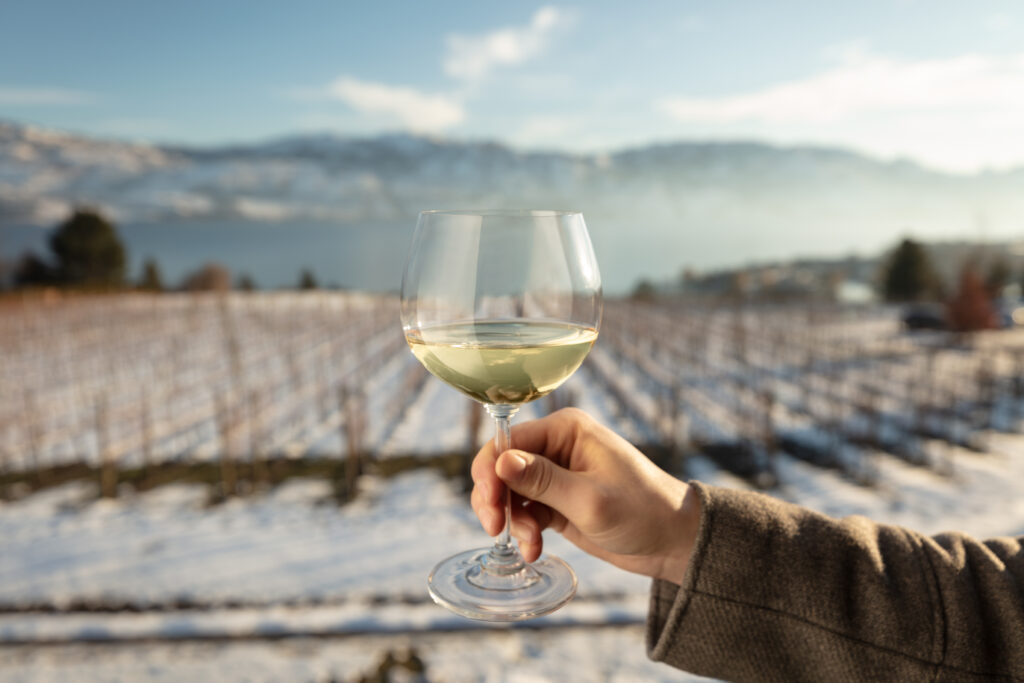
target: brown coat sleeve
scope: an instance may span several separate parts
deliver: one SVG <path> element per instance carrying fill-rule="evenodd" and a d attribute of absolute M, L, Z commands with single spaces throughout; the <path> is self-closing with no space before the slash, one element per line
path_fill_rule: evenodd
<path fill-rule="evenodd" d="M 980 542 L 960 534 L 944 534 L 930 538 L 899 527 L 877 524 L 858 516 L 838 520 L 763 495 L 694 483 L 703 504 L 697 542 L 681 586 L 660 580 L 653 583 L 646 641 L 650 657 L 684 670 L 733 681 L 1024 681 L 1024 539 L 1003 538 Z"/>

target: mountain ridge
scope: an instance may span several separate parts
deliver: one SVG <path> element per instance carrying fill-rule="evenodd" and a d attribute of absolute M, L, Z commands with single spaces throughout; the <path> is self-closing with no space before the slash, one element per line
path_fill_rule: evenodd
<path fill-rule="evenodd" d="M 361 227 L 384 223 L 412 225 L 419 210 L 433 208 L 537 206 L 583 210 L 597 249 L 634 262 L 653 278 L 673 275 L 685 266 L 703 268 L 810 253 L 878 252 L 905 233 L 929 240 L 1016 237 L 1024 232 L 1024 169 L 963 175 L 935 171 L 906 160 L 878 160 L 848 149 L 818 146 L 783 147 L 755 141 L 672 141 L 598 154 L 516 149 L 494 141 L 463 141 L 398 133 L 367 137 L 307 134 L 278 137 L 267 141 L 196 148 L 102 139 L 0 121 L 0 224 L 54 225 L 76 204 L 98 205 L 120 223 L 251 221 L 290 224 L 315 222 Z"/>

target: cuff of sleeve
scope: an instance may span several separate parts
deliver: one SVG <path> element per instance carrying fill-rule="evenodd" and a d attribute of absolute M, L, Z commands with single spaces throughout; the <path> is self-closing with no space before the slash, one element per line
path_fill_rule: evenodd
<path fill-rule="evenodd" d="M 645 638 L 648 657 L 696 674 L 728 680 L 933 680 L 944 655 L 936 652 L 936 621 L 929 604 L 918 610 L 914 596 L 923 591 L 920 557 L 905 531 L 877 525 L 856 517 L 838 521 L 770 497 L 691 482 L 702 502 L 701 516 L 694 548 L 679 586 L 659 579 L 652 584 Z M 957 680 L 972 680 L 966 671 L 958 670 Z"/>
<path fill-rule="evenodd" d="M 695 488 L 701 502 L 701 515 L 696 540 L 681 585 L 676 585 L 668 581 L 656 579 L 651 583 L 650 602 L 645 634 L 647 653 L 650 658 L 657 661 L 665 661 L 675 637 L 676 632 L 682 627 L 682 623 L 700 572 L 702 562 L 707 554 L 706 548 L 710 539 L 714 506 L 713 498 L 708 487 L 699 482 L 692 481 L 688 484 Z"/>

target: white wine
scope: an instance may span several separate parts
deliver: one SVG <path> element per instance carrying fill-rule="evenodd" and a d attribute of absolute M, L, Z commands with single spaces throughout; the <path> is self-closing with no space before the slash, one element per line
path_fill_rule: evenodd
<path fill-rule="evenodd" d="M 491 404 L 520 404 L 542 397 L 557 388 L 580 366 L 596 339 L 598 333 L 593 328 L 565 323 L 525 320 L 486 321 L 480 321 L 432 326 L 407 331 L 406 338 L 414 355 L 434 375 L 451 386 L 479 401 Z"/>

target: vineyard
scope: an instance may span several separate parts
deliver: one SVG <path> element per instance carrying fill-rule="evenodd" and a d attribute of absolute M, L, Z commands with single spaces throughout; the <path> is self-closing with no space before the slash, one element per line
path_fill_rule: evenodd
<path fill-rule="evenodd" d="M 101 472 L 105 495 L 114 496 L 119 473 L 176 464 L 216 463 L 227 495 L 239 492 L 237 470 L 252 471 L 275 460 L 360 460 L 341 477 L 391 458 L 472 453 L 490 431 L 471 403 L 429 378 L 406 350 L 397 319 L 397 302 L 392 298 L 329 293 L 125 296 L 64 301 L 43 305 L 5 303 L 0 338 L 0 469 L 6 481 L 41 483 L 65 470 Z M 767 489 L 777 482 L 772 457 L 778 450 L 820 467 L 834 468 L 866 486 L 876 482 L 875 458 L 883 455 L 942 472 L 951 471 L 947 444 L 984 452 L 987 431 L 1017 432 L 1024 413 L 1024 333 L 1003 330 L 971 339 L 903 333 L 895 313 L 881 309 L 695 307 L 609 302 L 599 342 L 579 373 L 564 389 L 524 411 L 524 419 L 570 403 L 589 409 L 683 476 L 689 454 L 704 454 L 720 467 Z"/>
<path fill-rule="evenodd" d="M 481 409 L 428 375 L 405 348 L 394 297 L 335 292 L 102 296 L 0 301 L 0 646 L 39 664 L 39 644 L 150 643 L 158 660 L 183 641 L 243 648 L 250 639 L 290 636 L 346 638 L 347 668 L 326 656 L 324 668 L 348 676 L 375 666 L 426 666 L 432 673 L 471 660 L 484 677 L 489 665 L 465 653 L 513 638 L 522 652 L 545 649 L 525 632 L 482 633 L 429 603 L 422 585 L 427 571 L 441 556 L 486 542 L 469 509 L 461 474 L 492 430 Z M 669 472 L 725 485 L 756 488 L 836 514 L 861 513 L 930 532 L 955 527 L 979 534 L 1023 532 L 1024 332 L 1004 329 L 968 337 L 904 332 L 894 309 L 823 306 L 752 307 L 610 301 L 595 348 L 579 372 L 554 394 L 523 408 L 519 421 L 568 405 L 579 406 L 624 435 Z M 575 642 L 579 629 L 616 629 L 635 648 L 646 605 L 646 581 L 601 564 L 554 536 L 547 545 L 578 568 L 580 595 L 569 607 L 539 622 L 559 644 Z M 670 676 L 639 657 L 623 676 Z"/>

